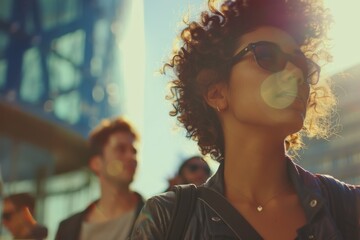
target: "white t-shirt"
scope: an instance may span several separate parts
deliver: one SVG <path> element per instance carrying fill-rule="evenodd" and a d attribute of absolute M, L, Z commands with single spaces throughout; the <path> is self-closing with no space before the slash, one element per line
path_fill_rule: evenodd
<path fill-rule="evenodd" d="M 112 240 L 125 240 L 128 236 L 134 220 L 135 216 L 135 210 L 132 210 L 123 215 L 118 218 L 104 222 L 98 223 L 93 223 L 83 222 L 81 229 L 80 240 L 97 240 L 101 239 Z"/>

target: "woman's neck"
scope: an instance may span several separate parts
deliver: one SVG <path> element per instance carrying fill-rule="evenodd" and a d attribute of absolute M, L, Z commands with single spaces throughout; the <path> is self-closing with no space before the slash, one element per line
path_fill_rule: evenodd
<path fill-rule="evenodd" d="M 290 184 L 287 172 L 287 162 L 283 142 L 279 141 L 274 141 L 274 137 L 265 134 L 262 136 L 258 136 L 254 134 L 242 134 L 238 137 L 233 137 L 236 135 L 232 133 L 232 137 L 225 138 L 225 162 L 224 177 L 226 194 L 234 194 L 238 193 L 246 196 L 252 199 L 266 199 L 273 195 Z"/>

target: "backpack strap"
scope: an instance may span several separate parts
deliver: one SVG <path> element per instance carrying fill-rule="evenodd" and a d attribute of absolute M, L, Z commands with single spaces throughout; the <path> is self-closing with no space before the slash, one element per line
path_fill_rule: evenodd
<path fill-rule="evenodd" d="M 317 174 L 317 178 L 319 180 L 323 195 L 328 202 L 330 213 L 336 224 L 339 230 L 342 234 L 345 239 L 358 239 L 359 235 L 359 230 L 357 225 L 356 196 L 352 192 L 347 186 L 343 186 L 341 182 L 336 181 L 334 178 Z M 350 205 L 354 211 L 349 211 L 347 210 Z"/>
<path fill-rule="evenodd" d="M 166 235 L 166 240 L 184 240 L 185 233 L 195 207 L 197 198 L 197 187 L 193 184 L 188 184 L 186 185 L 176 185 L 171 189 L 175 192 L 176 196 L 175 206 L 171 217 L 171 221 Z"/>
<path fill-rule="evenodd" d="M 199 197 L 210 207 L 214 210 L 217 215 L 221 218 L 232 231 L 239 240 L 243 239 L 246 240 L 250 239 L 253 240 L 261 240 L 263 239 L 256 231 L 247 221 L 224 197 L 224 196 L 217 192 L 205 187 L 199 187 L 198 189 L 199 193 Z"/>

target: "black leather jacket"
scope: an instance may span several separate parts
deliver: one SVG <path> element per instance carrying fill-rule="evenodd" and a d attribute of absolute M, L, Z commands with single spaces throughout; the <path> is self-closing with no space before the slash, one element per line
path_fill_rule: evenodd
<path fill-rule="evenodd" d="M 288 171 L 294 186 L 297 192 L 306 216 L 307 224 L 298 230 L 298 240 L 303 240 L 307 239 L 318 240 L 360 240 L 360 224 L 359 220 L 360 200 L 360 186 L 347 185 L 332 178 L 327 178 L 335 184 L 333 184 L 339 192 L 341 201 L 337 204 L 343 204 L 344 215 L 346 219 L 345 227 L 352 227 L 357 233 L 350 235 L 350 231 L 346 230 L 340 231 L 333 217 L 331 216 L 328 203 L 328 199 L 323 196 L 319 181 L 317 176 L 308 172 L 289 160 Z M 135 224 L 131 239 L 136 240 L 160 240 L 165 238 L 166 232 L 170 222 L 172 210 L 174 206 L 175 198 L 174 192 L 167 192 L 149 199 L 146 203 Z M 199 240 L 206 239 L 236 239 L 229 227 L 198 197 L 194 211 L 185 235 L 185 239 Z M 216 174 L 207 181 L 204 186 L 212 189 L 222 194 L 224 193 L 223 174 L 223 164 L 220 164 L 219 168 Z"/>

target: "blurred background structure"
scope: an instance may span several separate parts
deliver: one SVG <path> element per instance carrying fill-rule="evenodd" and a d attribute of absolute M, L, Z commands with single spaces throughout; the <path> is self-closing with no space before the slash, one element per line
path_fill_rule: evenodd
<path fill-rule="evenodd" d="M 90 129 L 105 117 L 109 117 L 122 113 L 124 99 L 118 42 L 125 25 L 123 19 L 126 0 L 2 0 L 0 4 L 0 155 L 1 173 L 4 184 L 3 190 L 6 194 L 23 190 L 36 192 L 38 203 L 37 220 L 54 225 L 50 226 L 53 232 L 58 220 L 68 215 L 78 202 L 71 198 L 68 205 L 53 205 L 50 197 L 71 195 L 90 188 L 90 175 L 83 169 L 87 161 L 87 148 L 85 140 Z M 52 222 L 52 216 L 56 216 L 59 206 L 64 214 Z M 71 176 L 61 174 L 78 171 Z M 84 203 L 80 200 L 79 207 L 83 207 Z"/>
<path fill-rule="evenodd" d="M 182 17 L 189 9 L 196 11 L 205 4 L 206 0 L 185 0 L 179 1 L 153 0 L 0 0 L 0 162 L 2 182 L 1 191 L 7 194 L 23 191 L 34 192 L 38 198 L 37 219 L 49 227 L 49 239 L 53 238 L 59 221 L 81 209 L 98 196 L 98 189 L 86 167 L 87 157 L 86 138 L 88 133 L 101 119 L 121 114 L 133 121 L 141 136 L 138 173 L 133 188 L 147 197 L 166 189 L 168 177 L 172 176 L 180 164 L 180 160 L 199 153 L 194 143 L 186 139 L 184 131 L 175 127 L 175 119 L 169 118 L 170 103 L 165 100 L 167 77 L 160 77 L 158 71 L 171 51 L 173 41 L 179 30 Z M 339 123 L 342 129 L 328 141 L 311 140 L 307 142 L 307 149 L 300 153 L 300 164 L 312 171 L 331 174 L 340 179 L 352 183 L 360 184 L 360 49 L 355 47 L 360 40 L 360 31 L 348 31 L 349 20 L 359 22 L 360 18 L 356 11 L 360 6 L 357 0 L 346 0 L 346 5 L 338 6 L 335 1 L 326 0 L 334 14 L 335 26 L 331 36 L 334 41 L 334 63 L 324 67 L 323 72 L 329 76 L 333 76 L 339 98 Z M 210 161 L 210 165 L 215 171 L 217 164 Z"/>
<path fill-rule="evenodd" d="M 306 141 L 307 146 L 301 155 L 301 160 L 299 163 L 306 168 L 314 172 L 329 174 L 343 181 L 354 184 L 360 184 L 360 94 L 360 63 L 337 73 L 332 76 L 335 92 L 338 98 L 338 103 L 337 116 L 333 119 L 336 133 L 327 140 L 318 140 L 314 139 Z"/>

